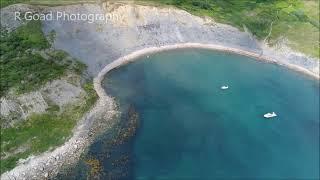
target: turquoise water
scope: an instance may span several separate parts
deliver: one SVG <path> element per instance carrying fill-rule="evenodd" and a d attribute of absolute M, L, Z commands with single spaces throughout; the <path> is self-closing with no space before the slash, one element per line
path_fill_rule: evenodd
<path fill-rule="evenodd" d="M 133 165 L 134 177 L 139 178 L 147 177 L 176 178 L 252 177 L 275 178 L 314 178 L 319 177 L 319 82 L 276 65 L 264 63 L 252 60 L 246 57 L 203 50 L 181 50 L 157 54 L 150 57 L 113 71 L 107 76 L 106 85 L 107 92 L 116 97 L 122 107 L 132 103 L 139 113 L 141 124 L 133 144 Z M 267 120 L 262 117 L 265 112 L 275 111 L 279 116 L 271 120 Z M 228 84 L 230 88 L 225 91 L 220 90 L 220 86 Z"/>
<path fill-rule="evenodd" d="M 192 50 L 188 49 L 166 52 L 155 54 L 112 71 L 108 75 L 104 83 L 107 92 L 116 98 L 122 112 L 127 112 L 129 107 L 133 107 L 139 116 L 139 121 L 135 135 L 120 145 L 112 148 L 106 144 L 109 136 L 100 139 L 90 148 L 89 155 L 103 161 L 104 170 L 104 177 L 109 177 L 107 172 L 113 171 L 113 174 L 124 174 L 121 178 L 134 179 L 211 179 L 219 178 L 228 179 L 254 179 L 261 178 L 266 179 L 319 178 L 319 82 L 315 80 L 282 67 L 253 60 L 247 57 L 205 50 Z M 113 158 L 125 155 L 127 159 L 121 168 L 112 166 L 112 160 L 101 156 L 109 152 Z M 278 117 L 268 120 L 263 118 L 263 114 L 273 111 L 277 113 Z M 223 85 L 229 85 L 229 89 L 224 91 L 219 88 Z M 126 123 L 126 113 L 122 114 L 122 123 Z"/>

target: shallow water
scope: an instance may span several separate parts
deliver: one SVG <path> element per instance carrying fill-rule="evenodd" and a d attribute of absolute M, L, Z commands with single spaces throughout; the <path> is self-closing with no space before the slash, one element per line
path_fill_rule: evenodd
<path fill-rule="evenodd" d="M 133 63 L 110 72 L 104 82 L 107 93 L 115 97 L 118 102 L 123 113 L 120 128 L 125 127 L 122 133 L 128 130 L 128 117 L 127 113 L 129 107 L 139 115 L 138 123 L 134 125 L 136 131 L 116 146 L 112 146 L 106 142 L 120 134 L 107 132 L 92 145 L 87 155 L 101 161 L 101 167 L 100 177 L 114 177 L 132 179 L 148 179 L 152 178 L 173 179 L 256 178 L 319 178 L 319 82 L 315 80 L 277 65 L 261 62 L 242 56 L 205 50 L 189 50 L 178 50 L 151 55 Z M 278 117 L 268 120 L 263 118 L 263 114 L 273 111 L 277 113 Z M 219 88 L 223 85 L 228 85 L 229 89 L 224 91 Z M 115 159 L 122 159 L 120 165 L 114 165 Z"/>

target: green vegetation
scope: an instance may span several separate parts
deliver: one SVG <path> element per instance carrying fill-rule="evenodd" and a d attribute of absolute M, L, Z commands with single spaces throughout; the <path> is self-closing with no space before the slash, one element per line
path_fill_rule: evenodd
<path fill-rule="evenodd" d="M 39 54 L 45 49 L 50 47 L 50 43 L 48 42 L 41 29 L 41 21 L 31 21 L 16 30 L 8 34 L 5 30 L 1 30 L 0 55 L 0 66 L 1 70 L 0 83 L 0 95 L 2 96 L 6 94 L 10 89 L 14 88 L 17 93 L 24 93 L 38 88 L 45 83 L 51 80 L 56 79 L 63 75 L 69 69 L 79 73 L 83 71 L 86 67 L 82 64 L 77 62 L 78 61 L 67 60 L 67 54 L 62 51 L 53 51 L 45 54 L 50 57 L 46 59 Z"/>
<path fill-rule="evenodd" d="M 269 43 L 276 44 L 278 39 L 282 37 L 288 38 L 290 47 L 300 51 L 314 56 L 319 58 L 319 0 L 199 0 L 142 0 L 137 3 L 150 3 L 154 5 L 168 5 L 177 7 L 183 9 L 196 15 L 213 17 L 216 21 L 232 25 L 242 29 L 246 27 L 259 39 L 267 39 Z M 1 28 L 0 57 L 0 96 L 6 95 L 8 91 L 13 89 L 18 93 L 23 93 L 37 89 L 49 81 L 59 78 L 69 71 L 80 74 L 86 69 L 85 65 L 78 62 L 71 58 L 63 51 L 56 51 L 48 50 L 54 40 L 55 33 L 51 32 L 48 38 L 42 33 L 40 21 L 31 21 L 10 33 Z M 45 114 L 37 114 L 31 116 L 25 121 L 12 128 L 5 129 L 1 129 L 1 156 L 0 173 L 13 168 L 19 159 L 26 158 L 32 154 L 37 154 L 62 144 L 71 134 L 73 128 L 77 122 L 90 107 L 95 103 L 97 97 L 91 83 L 83 86 L 87 94 L 83 102 L 76 105 L 70 105 L 61 111 L 59 107 L 55 105 L 50 106 Z M 16 3 L 23 3 L 49 5 L 57 5 L 90 2 L 96 1 L 78 0 L 1 0 L 1 8 Z"/>
<path fill-rule="evenodd" d="M 94 0 L 1 0 L 0 8 L 2 8 L 12 4 L 23 3 L 27 4 L 44 5 L 52 6 L 65 5 L 80 3 L 92 3 L 97 2 Z"/>
<path fill-rule="evenodd" d="M 199 16 L 206 16 L 213 17 L 216 21 L 232 25 L 241 29 L 245 26 L 258 38 L 262 40 L 266 38 L 271 44 L 275 44 L 280 37 L 284 37 L 288 38 L 290 47 L 294 49 L 319 58 L 319 0 L 144 0 L 139 3 L 148 3 L 154 5 L 161 5 L 165 4 L 177 7 Z"/>
<path fill-rule="evenodd" d="M 2 73 L 1 74 L 1 90 L 0 92 L 3 96 L 10 88 L 15 87 L 18 93 L 21 93 L 36 89 L 43 84 L 49 80 L 52 80 L 57 78 L 63 74 L 65 70 L 63 66 L 54 63 L 54 62 L 46 60 L 38 54 L 33 54 L 28 53 L 16 59 L 1 60 L 0 64 Z"/>
<path fill-rule="evenodd" d="M 217 21 L 235 26 L 242 30 L 245 25 L 257 38 L 262 40 L 265 39 L 272 45 L 277 44 L 282 37 L 287 38 L 289 41 L 288 45 L 293 49 L 315 57 L 320 57 L 319 50 L 319 0 L 136 0 L 135 3 L 155 5 L 168 5 L 177 7 L 199 16 L 207 16 L 212 17 Z M 91 3 L 97 1 L 91 0 L 58 0 L 54 1 L 50 0 L 1 0 L 1 7 L 16 3 L 22 3 L 48 5 L 62 5 L 78 3 Z"/>
<path fill-rule="evenodd" d="M 20 27 L 9 35 L 6 31 L 2 29 L 1 34 L 2 39 L 1 44 L 1 55 L 5 54 L 3 53 L 8 53 L 13 50 L 22 51 L 32 48 L 39 49 L 44 49 L 49 47 L 49 44 L 41 29 L 41 22 L 39 21 L 31 21 L 25 25 Z"/>
<path fill-rule="evenodd" d="M 41 23 L 38 21 L 31 21 L 25 25 L 20 27 L 16 30 L 9 34 L 5 30 L 1 30 L 0 57 L 1 57 L 0 62 L 1 73 L 0 82 L 1 87 L 0 94 L 1 96 L 5 94 L 10 88 L 17 88 L 17 92 L 25 92 L 33 89 L 38 87 L 47 81 L 58 77 L 64 73 L 64 67 L 57 64 L 50 60 L 45 59 L 37 53 L 32 52 L 32 50 L 41 50 L 49 47 L 49 44 L 41 30 Z"/>
<path fill-rule="evenodd" d="M 13 4 L 20 3 L 24 1 L 22 0 L 1 0 L 0 3 L 0 8 Z"/>
<path fill-rule="evenodd" d="M 73 127 L 75 126 L 77 122 L 90 108 L 96 101 L 97 97 L 92 84 L 85 84 L 84 87 L 87 93 L 86 99 L 82 104 L 72 105 L 63 112 L 59 112 L 59 108 L 55 107 L 50 108 L 46 114 L 34 115 L 30 117 L 25 121 L 15 127 L 1 130 L 1 157 L 5 157 L 8 153 L 8 158 L 1 159 L 0 174 L 15 167 L 18 160 L 22 158 L 26 158 L 32 154 L 37 154 L 64 143 L 67 138 L 71 135 Z"/>
<path fill-rule="evenodd" d="M 86 66 L 72 58 L 65 52 L 60 50 L 49 50 L 50 45 L 41 29 L 41 21 L 31 21 L 10 33 L 1 29 L 0 57 L 1 77 L 0 75 L 1 85 L 1 96 L 5 95 L 9 90 L 14 89 L 17 93 L 22 93 L 37 89 L 45 83 L 58 78 L 64 75 L 68 72 L 75 74 L 81 75 L 86 68 Z M 1 137 L 0 144 L 1 155 L 0 174 L 14 167 L 19 159 L 43 152 L 49 149 L 62 144 L 71 134 L 73 129 L 77 122 L 89 109 L 95 103 L 97 96 L 91 83 L 83 85 L 86 94 L 82 101 L 77 104 L 70 104 L 61 110 L 58 105 L 50 105 L 45 114 L 35 114 L 30 116 L 24 121 L 11 128 L 1 129 Z M 50 33 L 48 40 L 54 41 L 54 33 Z"/>

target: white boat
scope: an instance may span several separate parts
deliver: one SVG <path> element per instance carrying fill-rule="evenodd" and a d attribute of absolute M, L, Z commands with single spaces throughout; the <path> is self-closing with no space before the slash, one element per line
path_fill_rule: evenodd
<path fill-rule="evenodd" d="M 224 90 L 228 89 L 230 87 L 226 86 L 221 86 L 221 89 Z"/>
<path fill-rule="evenodd" d="M 277 116 L 278 115 L 274 112 L 270 113 L 268 113 L 264 114 L 264 118 L 272 118 Z"/>

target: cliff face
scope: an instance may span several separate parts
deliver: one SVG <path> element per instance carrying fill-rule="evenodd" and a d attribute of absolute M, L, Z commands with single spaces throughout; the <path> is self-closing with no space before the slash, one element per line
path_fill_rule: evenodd
<path fill-rule="evenodd" d="M 13 11 L 21 9 L 22 12 L 29 10 L 46 13 L 52 12 L 54 14 L 58 13 L 73 14 L 107 14 L 109 20 L 97 20 L 92 23 L 82 20 L 69 21 L 61 19 L 55 20 L 47 20 L 43 21 L 43 29 L 46 34 L 55 31 L 56 35 L 54 45 L 55 49 L 62 49 L 83 62 L 88 65 L 89 71 L 93 77 L 106 65 L 120 57 L 130 53 L 134 51 L 149 47 L 182 43 L 197 43 L 214 44 L 264 54 L 283 64 L 291 64 L 299 66 L 317 74 L 319 73 L 319 62 L 318 60 L 293 51 L 285 46 L 270 48 L 261 42 L 259 42 L 247 32 L 242 32 L 231 26 L 217 23 L 213 20 L 209 18 L 202 18 L 194 16 L 184 11 L 168 7 L 161 8 L 157 7 L 143 6 L 132 4 L 119 4 L 91 4 L 75 5 L 55 7 L 34 7 L 18 5 L 14 5 L 3 9 L 2 15 L 6 14 L 8 20 L 1 20 L 1 24 L 12 26 L 17 26 L 19 23 L 13 20 Z"/>
<path fill-rule="evenodd" d="M 319 73 L 319 61 L 317 60 L 295 52 L 286 47 L 282 47 L 270 48 L 258 41 L 246 32 L 242 32 L 232 26 L 217 23 L 208 18 L 202 18 L 194 16 L 184 11 L 171 8 L 158 8 L 129 4 L 103 5 L 86 4 L 82 5 L 75 5 L 56 7 L 41 7 L 21 5 L 14 5 L 1 9 L 1 25 L 13 30 L 23 23 L 14 20 L 14 12 L 19 11 L 24 12 L 29 11 L 46 13 L 53 12 L 53 13 L 62 12 L 70 14 L 108 14 L 110 18 L 108 21 L 97 21 L 90 23 L 87 21 L 81 21 L 47 20 L 43 21 L 43 30 L 48 36 L 53 30 L 55 33 L 54 48 L 64 50 L 87 65 L 91 76 L 96 76 L 105 66 L 121 57 L 131 53 L 148 47 L 152 47 L 182 43 L 193 43 L 214 44 L 238 49 L 269 56 L 279 63 L 296 65 L 317 74 Z M 43 179 L 48 177 L 48 172 L 52 172 L 49 176 L 54 176 L 62 166 L 64 164 L 73 164 L 87 146 L 89 141 L 93 139 L 88 132 L 94 132 L 98 127 L 102 128 L 101 124 L 94 126 L 95 120 L 100 118 L 106 120 L 104 122 L 110 121 L 115 116 L 113 100 L 102 99 L 95 108 L 84 117 L 76 128 L 74 136 L 62 146 L 53 151 L 42 154 L 9 172 L 1 176 L 8 179 L 11 177 L 37 177 L 35 179 Z M 57 88 L 62 95 L 55 97 L 58 93 L 51 91 L 54 93 L 47 92 L 47 96 L 53 99 L 64 100 L 66 96 L 71 97 L 67 88 L 64 94 L 59 87 Z M 73 98 L 76 100 L 81 93 L 76 93 Z M 49 165 L 42 165 L 43 162 L 50 162 Z M 10 110 L 11 105 L 7 105 L 8 113 Z M 42 101 L 34 103 L 40 105 Z M 61 88 L 67 87 L 64 83 Z M 53 86 L 48 89 L 54 90 Z M 10 104 L 6 99 L 5 103 Z M 107 126 L 111 129 L 111 124 Z M 7 110 L 0 110 L 4 112 Z"/>
<path fill-rule="evenodd" d="M 26 120 L 26 118 L 33 114 L 41 114 L 47 112 L 49 108 L 54 106 L 58 106 L 60 110 L 64 110 L 67 105 L 74 104 L 82 100 L 84 100 L 85 92 L 81 87 L 79 82 L 75 85 L 71 84 L 66 78 L 64 79 L 58 79 L 48 83 L 43 87 L 39 90 L 19 95 L 8 95 L 0 99 L 0 118 L 2 118 L 1 127 L 4 128 L 12 127 L 19 122 Z"/>
<path fill-rule="evenodd" d="M 45 21 L 43 28 L 46 34 L 53 30 L 57 33 L 54 48 L 63 49 L 81 60 L 89 66 L 89 70 L 92 75 L 96 75 L 104 66 L 121 56 L 128 54 L 134 51 L 148 47 L 190 42 L 221 45 L 249 51 L 264 54 L 284 64 L 293 64 L 307 69 L 315 73 L 319 73 L 319 61 L 299 53 L 294 52 L 285 46 L 274 48 L 270 48 L 254 39 L 249 33 L 242 32 L 232 26 L 217 23 L 208 18 L 202 18 L 194 16 L 184 11 L 171 8 L 159 8 L 127 4 L 118 5 L 112 8 L 104 5 L 89 5 L 78 5 L 49 8 L 45 11 L 63 11 L 67 13 L 98 13 L 107 14 L 114 17 L 106 22 L 98 21 L 91 23 L 84 21 L 70 22 L 72 21 Z"/>
<path fill-rule="evenodd" d="M 76 5 L 72 6 L 50 8 L 46 11 L 63 11 L 69 13 L 75 13 L 80 12 L 89 14 L 92 13 L 109 13 L 117 18 L 110 20 L 106 23 L 102 22 L 89 23 L 85 21 L 69 22 L 71 21 L 45 21 L 43 27 L 44 31 L 48 33 L 53 30 L 57 33 L 54 45 L 56 49 L 63 49 L 81 60 L 89 66 L 89 70 L 92 75 L 96 75 L 104 66 L 122 56 L 134 51 L 148 47 L 190 42 L 207 43 L 219 44 L 251 51 L 259 52 L 261 50 L 256 41 L 247 34 L 227 25 L 218 24 L 211 20 L 193 16 L 184 11 L 168 8 L 157 8 L 144 6 L 130 5 L 122 5 L 109 12 L 101 6 L 95 5 Z"/>

